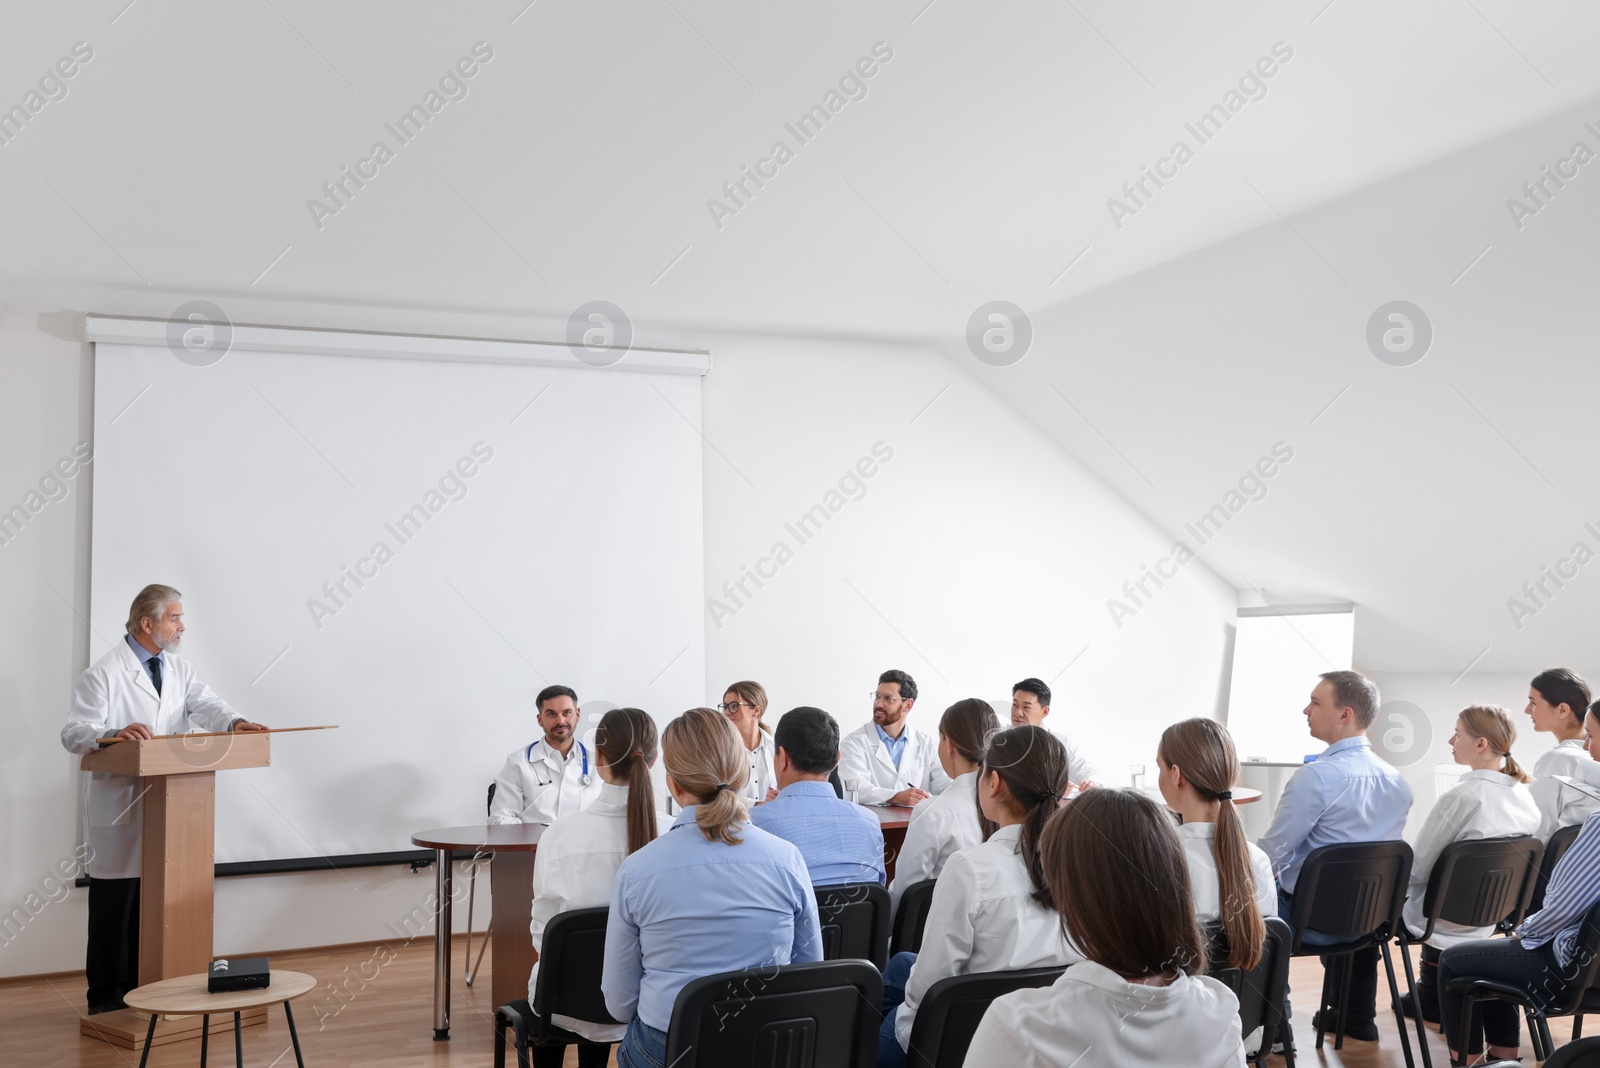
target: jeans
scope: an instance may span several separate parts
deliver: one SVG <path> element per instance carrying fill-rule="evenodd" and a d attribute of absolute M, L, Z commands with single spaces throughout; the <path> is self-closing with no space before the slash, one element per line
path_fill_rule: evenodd
<path fill-rule="evenodd" d="M 623 1039 L 617 1050 L 617 1061 L 619 1068 L 666 1068 L 667 1033 L 646 1025 L 635 1015 L 629 1024 Z"/>
<path fill-rule="evenodd" d="M 904 1068 L 907 1064 L 907 1053 L 899 1044 L 895 1032 L 895 1023 L 898 1011 L 904 999 L 905 987 L 917 955 L 910 952 L 901 952 L 891 958 L 883 973 L 884 1009 L 885 1014 L 879 1032 L 878 1055 L 878 1068 Z"/>
<path fill-rule="evenodd" d="M 1550 942 L 1533 949 L 1523 948 L 1520 938 L 1471 940 L 1442 950 L 1439 962 L 1440 1007 L 1443 1029 L 1450 1047 L 1458 1052 L 1479 1053 L 1484 1037 L 1491 1046 L 1514 1048 L 1520 1046 L 1520 1009 L 1512 1003 L 1495 999 L 1478 1002 L 1472 1034 L 1464 1036 L 1466 995 L 1448 990 L 1449 983 L 1465 978 L 1491 979 L 1528 990 L 1531 1001 L 1542 1010 L 1570 995 L 1572 985 L 1580 969 L 1576 961 L 1563 968 L 1556 959 Z"/>

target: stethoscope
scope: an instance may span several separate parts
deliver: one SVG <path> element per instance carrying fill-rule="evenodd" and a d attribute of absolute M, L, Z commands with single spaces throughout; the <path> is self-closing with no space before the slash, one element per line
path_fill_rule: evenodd
<path fill-rule="evenodd" d="M 581 764 L 581 776 L 580 781 L 582 786 L 586 787 L 592 784 L 592 776 L 590 772 L 589 759 L 586 748 L 580 740 L 578 746 L 580 750 Z M 531 763 L 534 748 L 541 744 L 542 739 L 538 739 L 528 747 L 524 758 Z M 547 783 L 540 783 L 541 786 L 550 785 Z"/>

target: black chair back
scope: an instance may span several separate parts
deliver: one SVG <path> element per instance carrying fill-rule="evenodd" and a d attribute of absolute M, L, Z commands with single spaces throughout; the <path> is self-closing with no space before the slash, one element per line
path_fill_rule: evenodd
<path fill-rule="evenodd" d="M 919 1006 L 909 1039 L 908 1068 L 960 1068 L 982 1017 L 994 999 L 1017 990 L 1049 986 L 1065 972 L 1064 966 L 951 976 L 939 980 L 930 987 Z"/>
<path fill-rule="evenodd" d="M 1331 844 L 1312 850 L 1302 867 L 1295 889 L 1290 925 L 1293 932 L 1292 953 L 1326 952 L 1326 948 L 1303 949 L 1304 933 L 1312 930 L 1347 944 L 1385 942 L 1398 928 L 1413 858 L 1412 848 L 1403 841 Z"/>
<path fill-rule="evenodd" d="M 1524 914 L 1533 895 L 1544 850 L 1543 843 L 1530 835 L 1505 838 L 1464 840 L 1451 843 L 1443 851 L 1430 874 L 1422 905 L 1427 924 L 1421 935 L 1413 939 L 1402 929 L 1402 940 L 1422 942 L 1431 937 L 1439 920 L 1474 927 L 1490 927 L 1509 917 L 1514 924 Z"/>
<path fill-rule="evenodd" d="M 497 786 L 497 782 L 491 782 L 488 787 L 487 791 L 486 808 L 486 813 L 492 813 L 492 808 Z"/>
<path fill-rule="evenodd" d="M 682 988 L 672 1010 L 665 1060 L 676 1068 L 722 1068 L 727 1065 L 745 1065 L 754 1068 L 872 1068 L 876 1065 L 878 1032 L 881 1021 L 882 979 L 878 970 L 864 960 L 842 960 L 739 970 L 696 979 Z"/>
<path fill-rule="evenodd" d="M 923 934 L 936 880 L 930 879 L 913 884 L 904 891 L 895 914 L 890 950 L 891 955 L 901 952 L 919 952 Z"/>
<path fill-rule="evenodd" d="M 1600 1038 L 1592 1037 L 1573 1041 L 1560 1048 L 1548 1059 L 1544 1062 L 1544 1068 L 1600 1068 Z"/>
<path fill-rule="evenodd" d="M 1264 917 L 1266 930 L 1260 959 L 1255 968 L 1247 971 L 1228 966 L 1229 945 L 1220 921 L 1210 921 L 1202 927 L 1208 943 L 1208 974 L 1228 986 L 1238 1000 L 1242 1036 L 1247 1036 L 1258 1028 L 1265 1029 L 1261 1050 L 1270 1052 L 1276 1032 L 1283 1026 L 1282 1008 L 1288 987 L 1288 975 L 1292 935 L 1288 924 L 1275 916 Z"/>
<path fill-rule="evenodd" d="M 844 799 L 844 788 L 836 766 L 829 774 L 828 780 L 834 791 L 837 799 Z"/>
<path fill-rule="evenodd" d="M 824 960 L 856 959 L 867 960 L 881 971 L 887 965 L 891 925 L 890 895 L 882 885 L 874 883 L 854 883 L 815 888 L 822 939 Z"/>
<path fill-rule="evenodd" d="M 1529 905 L 1529 912 L 1538 911 L 1542 906 L 1549 879 L 1555 868 L 1576 839 L 1582 828 L 1582 823 L 1558 829 L 1551 837 L 1544 853 L 1537 879 L 1532 900 Z"/>
<path fill-rule="evenodd" d="M 600 986 L 609 909 L 605 906 L 563 912 L 552 918 L 544 932 L 532 1007 L 538 1022 L 538 1032 L 533 1042 L 540 1046 L 555 1037 L 551 1017 L 556 1014 L 596 1023 L 618 1023 L 607 1010 Z"/>

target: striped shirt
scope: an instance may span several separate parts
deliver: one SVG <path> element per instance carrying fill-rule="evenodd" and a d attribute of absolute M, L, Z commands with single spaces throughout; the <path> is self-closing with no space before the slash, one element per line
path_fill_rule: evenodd
<path fill-rule="evenodd" d="M 1563 968 L 1569 965 L 1587 912 L 1600 900 L 1600 811 L 1585 819 L 1579 836 L 1557 865 L 1548 883 L 1543 907 L 1520 926 L 1516 932 L 1524 948 L 1532 949 L 1551 942 L 1558 962 Z"/>

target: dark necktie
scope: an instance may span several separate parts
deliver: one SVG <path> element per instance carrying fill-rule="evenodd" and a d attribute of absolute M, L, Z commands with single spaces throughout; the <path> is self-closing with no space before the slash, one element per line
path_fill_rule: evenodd
<path fill-rule="evenodd" d="M 150 658 L 148 662 L 154 687 L 159 697 L 162 690 L 162 675 L 161 662 L 159 656 Z"/>

